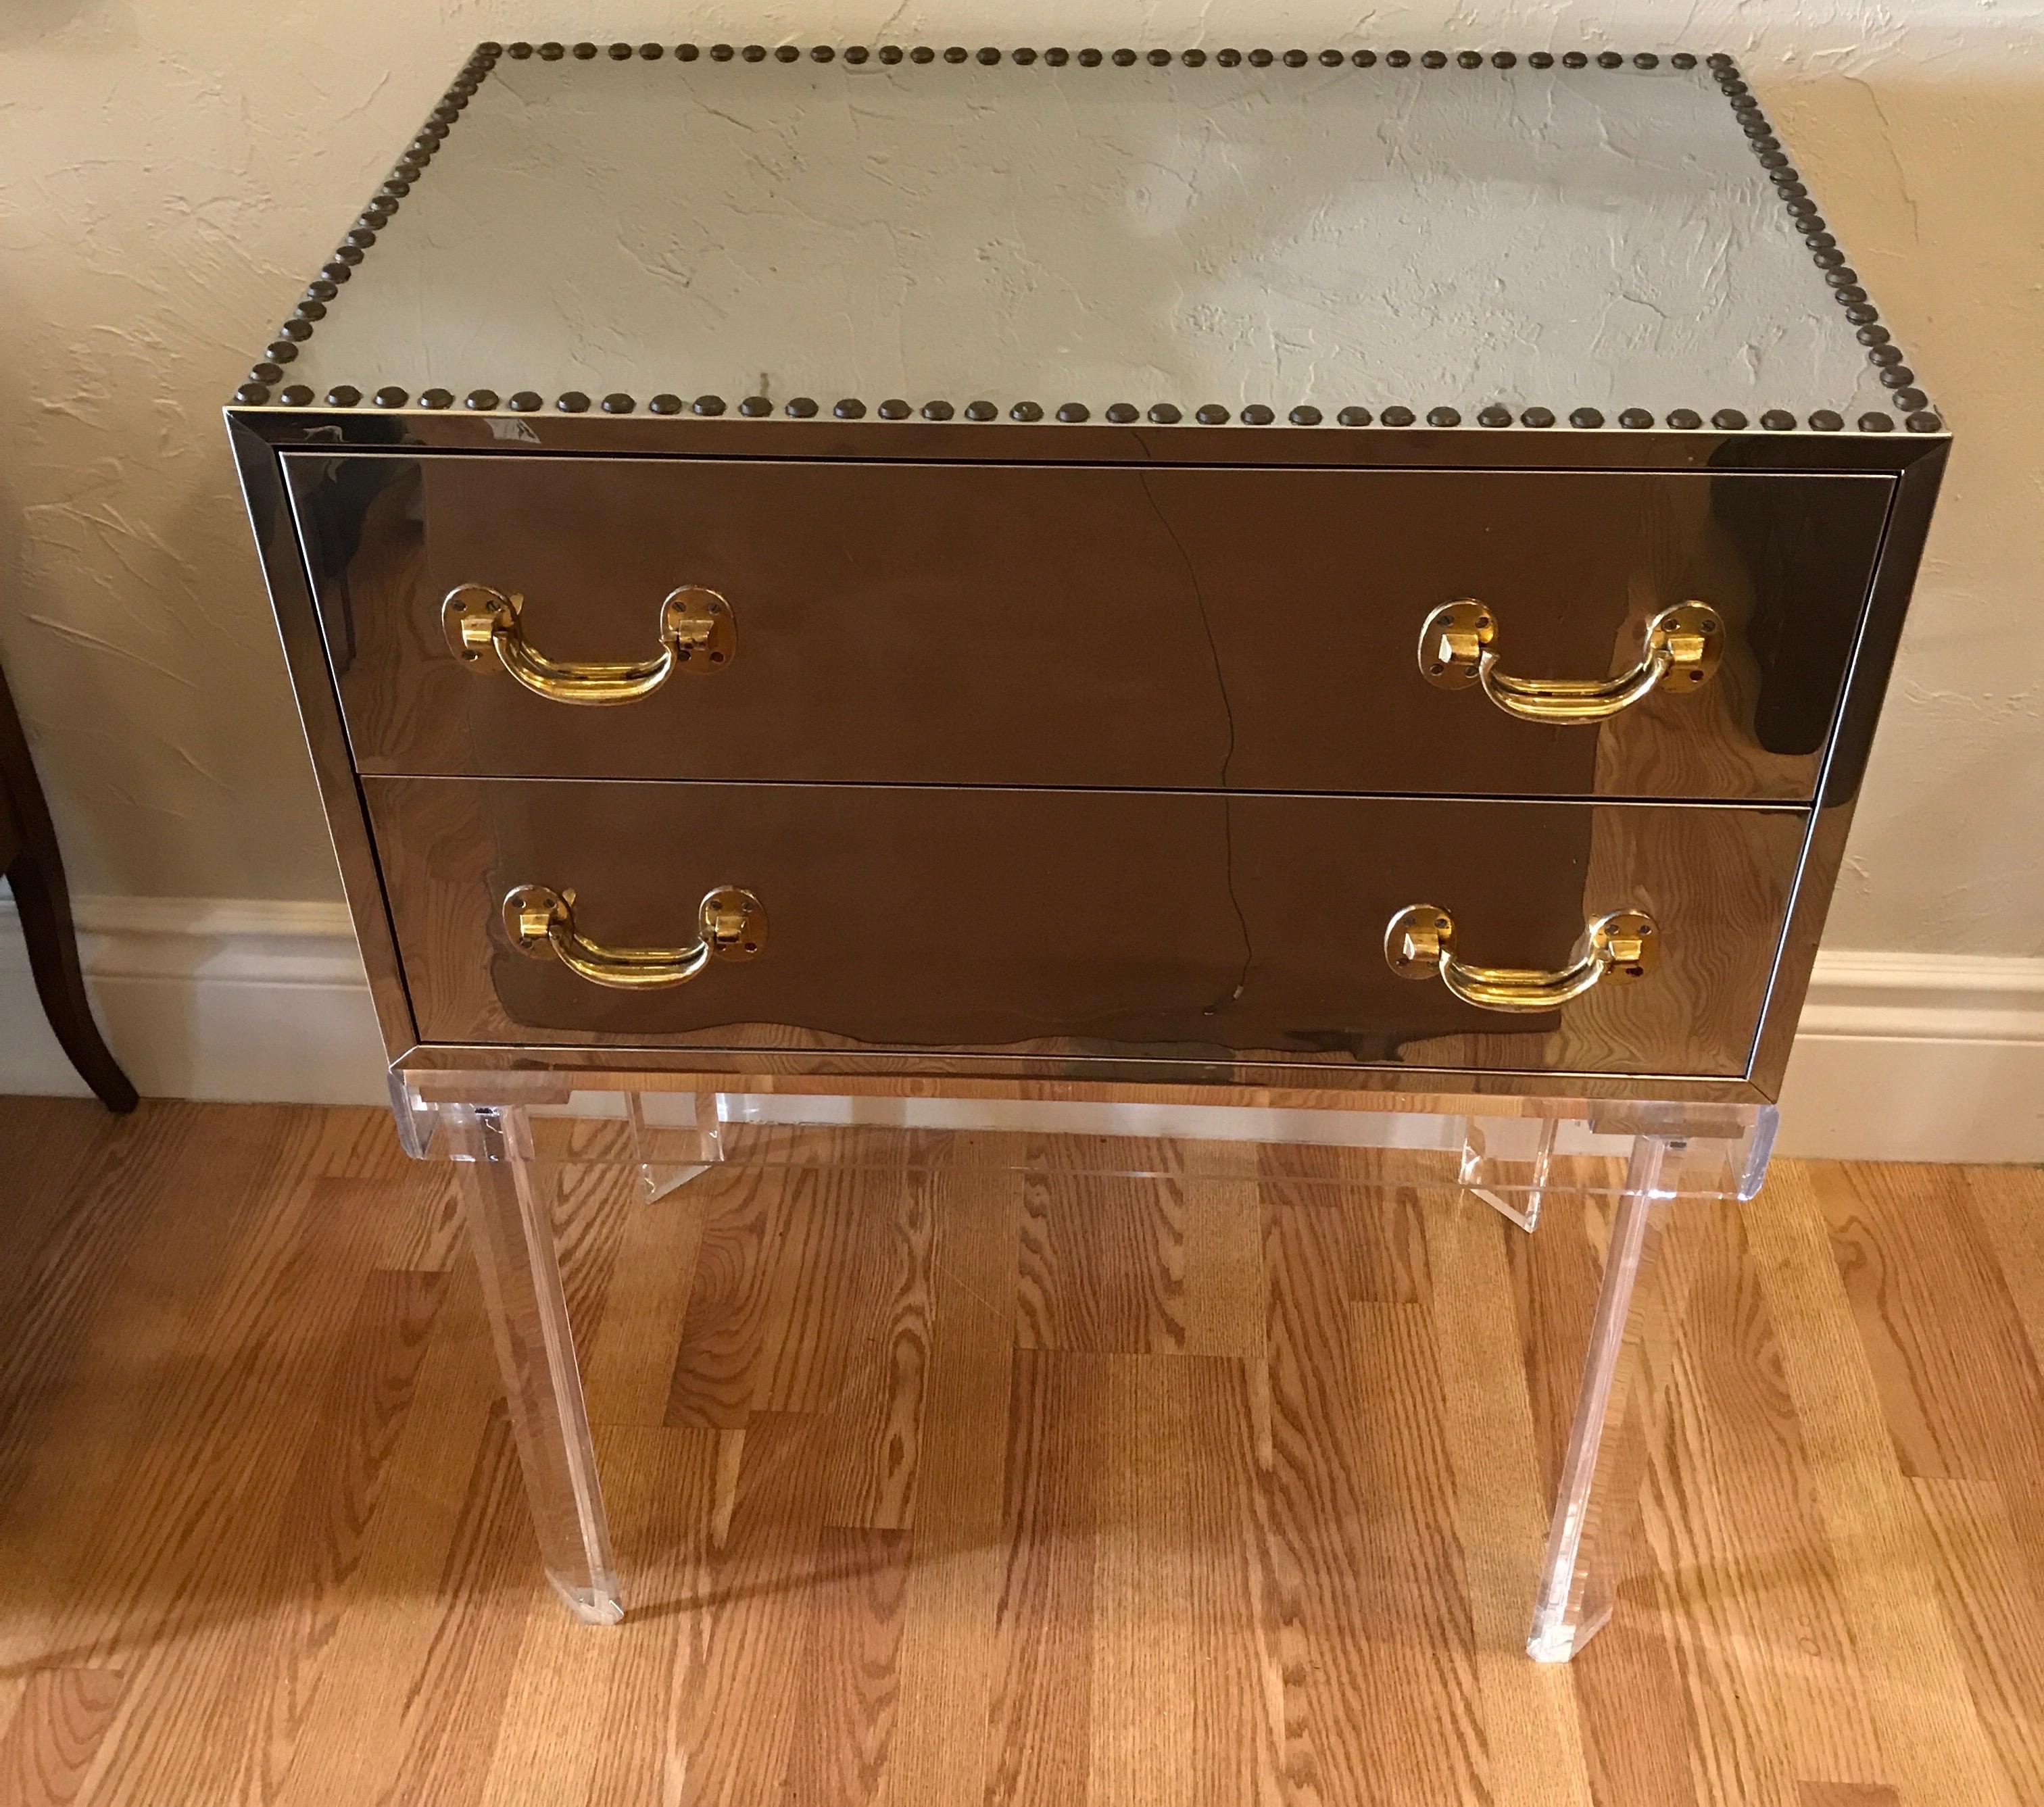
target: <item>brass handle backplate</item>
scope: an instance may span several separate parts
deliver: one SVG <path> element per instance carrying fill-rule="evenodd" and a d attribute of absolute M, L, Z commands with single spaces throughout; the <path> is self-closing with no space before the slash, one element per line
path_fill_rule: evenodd
<path fill-rule="evenodd" d="M 1417 658 L 1423 677 L 1439 688 L 1457 690 L 1479 685 L 1496 707 L 1520 719 L 1543 723 L 1592 723 L 1608 719 L 1661 687 L 1680 694 L 1707 684 L 1719 668 L 1725 636 L 1721 619 L 1709 604 L 1692 600 L 1663 610 L 1648 623 L 1642 658 L 1629 672 L 1603 679 L 1541 679 L 1513 677 L 1500 671 L 1493 645 L 1496 632 L 1496 614 L 1487 604 L 1466 598 L 1444 604 L 1428 615 L 1420 635 Z"/>
<path fill-rule="evenodd" d="M 1399 976 L 1420 981 L 1438 976 L 1454 996 L 1478 1007 L 1506 1012 L 1545 1011 L 1585 994 L 1601 981 L 1625 984 L 1646 976 L 1655 964 L 1659 938 L 1652 918 L 1639 911 L 1614 911 L 1588 925 L 1570 965 L 1560 970 L 1483 967 L 1466 963 L 1454 953 L 1454 924 L 1449 911 L 1430 904 L 1415 904 L 1398 911 L 1387 926 L 1385 944 L 1387 963 Z"/>
<path fill-rule="evenodd" d="M 676 671 L 705 675 L 724 668 L 736 656 L 736 631 L 730 604 L 719 593 L 697 586 L 684 586 L 670 592 L 660 605 L 657 625 L 660 650 L 654 658 L 633 663 L 576 662 L 552 659 L 536 651 L 524 638 L 521 617 L 524 598 L 481 585 L 464 583 L 448 593 L 442 606 L 444 633 L 452 651 L 478 669 L 492 651 L 506 671 L 528 689 L 552 701 L 586 706 L 602 706 L 634 701 L 660 688 Z"/>
<path fill-rule="evenodd" d="M 556 958 L 581 977 L 597 985 L 624 990 L 656 989 L 681 985 L 697 977 L 713 958 L 732 961 L 750 961 L 764 950 L 767 938 L 766 914 L 756 895 L 733 886 L 717 886 L 702 897 L 698 909 L 699 939 L 687 947 L 618 949 L 593 942 L 577 930 L 573 916 L 576 893 L 535 884 L 515 887 L 502 901 L 502 920 L 513 946 L 535 959 Z"/>

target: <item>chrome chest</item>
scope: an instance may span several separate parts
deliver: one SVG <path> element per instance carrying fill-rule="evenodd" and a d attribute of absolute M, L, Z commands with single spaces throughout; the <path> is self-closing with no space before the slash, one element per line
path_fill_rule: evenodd
<path fill-rule="evenodd" d="M 1690 57 L 1282 58 L 988 51 L 964 56 L 489 44 L 477 50 L 234 397 L 229 423 L 394 1068 L 579 1067 L 934 1085 L 950 1080 L 1332 1091 L 1405 1088 L 1758 1103 L 1777 1094 L 1948 444 L 1945 428 L 1737 71 Z"/>

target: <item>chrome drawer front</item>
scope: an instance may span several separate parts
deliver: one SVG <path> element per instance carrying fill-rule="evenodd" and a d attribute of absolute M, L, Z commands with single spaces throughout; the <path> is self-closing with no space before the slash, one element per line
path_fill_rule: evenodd
<path fill-rule="evenodd" d="M 1807 801 L 1813 795 L 1892 485 L 1874 476 L 962 466 L 444 455 L 425 458 L 292 453 L 285 460 L 356 763 L 364 773 Z"/>
<path fill-rule="evenodd" d="M 1796 809 L 1016 790 L 370 778 L 364 781 L 408 988 L 428 1042 L 1108 1056 L 1193 1064 L 1254 1060 L 1343 1066 L 1739 1077 L 1746 1069 L 1808 819 Z M 1446 953 L 1435 940 L 1388 930 L 1423 904 L 1451 922 Z"/>

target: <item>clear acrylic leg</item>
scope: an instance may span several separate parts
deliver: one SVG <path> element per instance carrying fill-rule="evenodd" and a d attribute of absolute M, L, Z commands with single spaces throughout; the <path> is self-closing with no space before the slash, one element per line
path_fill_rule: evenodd
<path fill-rule="evenodd" d="M 638 1158 L 639 1189 L 641 1198 L 649 1203 L 659 1200 L 723 1160 L 722 1095 L 694 1091 L 645 1095 L 633 1090 L 624 1094 L 626 1113 Z"/>
<path fill-rule="evenodd" d="M 612 1560 L 607 1522 L 558 1264 L 548 1187 L 531 1156 L 530 1129 L 521 1109 L 457 1106 L 445 1108 L 529 1504 L 548 1575 L 578 1619 L 594 1625 L 617 1623 L 624 1612 Z"/>
<path fill-rule="evenodd" d="M 1527 1233 L 1535 1229 L 1546 1185 L 1560 1120 L 1552 1117 L 1472 1117 L 1466 1120 L 1459 1183 L 1466 1189 Z"/>
<path fill-rule="evenodd" d="M 1668 1352 L 1674 1318 L 1663 1275 L 1657 1274 L 1671 1196 L 1666 1171 L 1671 1151 L 1680 1156 L 1682 1142 L 1641 1135 L 1634 1141 L 1624 1189 L 1615 1215 L 1580 1395 L 1564 1460 L 1527 1648 L 1535 1660 L 1558 1662 L 1571 1659 L 1609 1618 L 1620 1567 L 1638 1516 L 1655 1391 L 1654 1362 Z"/>

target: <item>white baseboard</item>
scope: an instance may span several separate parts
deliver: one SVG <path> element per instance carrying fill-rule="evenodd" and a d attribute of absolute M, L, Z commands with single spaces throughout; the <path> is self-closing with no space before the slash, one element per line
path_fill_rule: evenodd
<path fill-rule="evenodd" d="M 74 900 L 89 988 L 105 1039 L 144 1096 L 337 1104 L 386 1102 L 385 1059 L 348 911 L 337 903 L 83 897 Z M 85 1092 L 41 1014 L 11 896 L 0 888 L 0 1092 L 79 1095 Z"/>
<path fill-rule="evenodd" d="M 83 957 L 106 1038 L 144 1095 L 336 1103 L 382 1103 L 386 1095 L 379 1039 L 347 914 L 338 904 L 83 897 L 77 900 Z M 1781 1151 L 1794 1154 L 1884 1160 L 2044 1161 L 2044 958 L 1822 952 L 1784 1094 Z M 10 897 L 0 888 L 0 1092 L 75 1095 L 84 1091 L 42 1019 Z"/>

